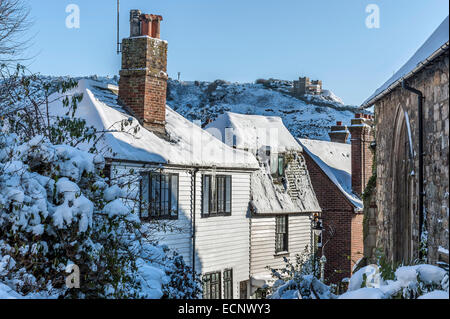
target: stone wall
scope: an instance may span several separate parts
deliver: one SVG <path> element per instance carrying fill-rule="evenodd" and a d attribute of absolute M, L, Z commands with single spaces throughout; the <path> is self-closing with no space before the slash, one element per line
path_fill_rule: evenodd
<path fill-rule="evenodd" d="M 401 232 L 410 232 L 412 259 L 418 257 L 419 244 L 418 223 L 418 193 L 417 189 L 418 153 L 418 106 L 417 95 L 398 87 L 380 100 L 375 105 L 377 153 L 377 187 L 376 204 L 378 208 L 376 241 L 378 247 L 383 248 L 386 254 L 391 260 L 395 259 L 396 239 Z M 423 92 L 424 96 L 423 114 L 424 124 L 424 186 L 425 196 L 424 201 L 426 220 L 426 229 L 428 233 L 428 257 L 430 262 L 436 262 L 438 258 L 438 249 L 440 245 L 448 250 L 449 242 L 448 232 L 449 196 L 449 91 L 448 83 L 449 71 L 449 55 L 447 51 L 407 81 L 409 85 Z M 404 213 L 407 206 L 408 220 L 399 226 L 400 215 Z M 409 145 L 408 122 L 410 127 L 413 153 L 410 159 Z M 409 194 L 398 194 L 399 190 L 404 191 L 405 185 L 397 181 L 406 181 Z M 400 168 L 409 168 L 407 177 L 399 176 Z M 398 145 L 401 140 L 407 141 L 406 145 Z M 406 203 L 403 207 L 400 202 Z M 405 164 L 410 162 L 409 166 Z"/>

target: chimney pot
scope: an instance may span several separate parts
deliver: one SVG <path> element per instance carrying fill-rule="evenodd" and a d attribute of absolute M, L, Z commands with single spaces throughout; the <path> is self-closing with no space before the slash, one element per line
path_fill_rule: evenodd
<path fill-rule="evenodd" d="M 159 39 L 160 37 L 160 23 L 163 19 L 163 17 L 159 15 L 147 14 L 143 14 L 140 16 L 141 26 L 141 35 Z"/>
<path fill-rule="evenodd" d="M 338 121 L 336 122 L 337 126 L 342 126 L 342 121 Z"/>
<path fill-rule="evenodd" d="M 356 113 L 355 116 L 355 118 L 361 118 L 361 113 Z"/>
<path fill-rule="evenodd" d="M 131 10 L 130 13 L 130 37 L 134 37 L 142 35 L 141 34 L 141 25 L 140 21 L 141 11 L 139 10 Z"/>

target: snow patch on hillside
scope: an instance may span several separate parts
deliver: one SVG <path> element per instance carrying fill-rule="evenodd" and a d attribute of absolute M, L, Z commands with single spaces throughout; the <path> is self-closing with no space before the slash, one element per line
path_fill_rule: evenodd
<path fill-rule="evenodd" d="M 337 121 L 342 121 L 346 124 L 350 124 L 351 119 L 357 111 L 355 107 L 343 105 L 343 101 L 327 89 L 322 96 L 306 96 L 302 99 L 297 99 L 289 94 L 289 86 L 285 83 L 268 85 L 248 83 L 231 83 L 219 80 L 212 82 L 187 82 L 168 80 L 168 97 L 167 104 L 191 121 L 198 121 L 204 124 L 227 112 L 246 114 L 270 116 L 278 116 L 282 118 L 285 125 L 294 137 L 329 140 L 328 132 L 330 127 Z"/>

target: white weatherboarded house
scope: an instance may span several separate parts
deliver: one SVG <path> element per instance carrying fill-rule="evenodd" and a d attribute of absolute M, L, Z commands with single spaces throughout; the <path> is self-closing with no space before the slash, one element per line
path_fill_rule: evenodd
<path fill-rule="evenodd" d="M 313 214 L 319 214 L 321 210 L 312 186 L 302 153 L 303 149 L 289 132 L 279 117 L 270 117 L 254 115 L 246 115 L 227 112 L 208 125 L 206 129 L 215 136 L 222 137 L 223 141 L 237 149 L 245 150 L 257 157 L 260 168 L 251 175 L 251 201 L 249 206 L 250 224 L 250 284 L 252 297 L 262 297 L 259 289 L 272 280 L 271 272 L 268 268 L 279 268 L 285 266 L 284 257 L 294 260 L 296 255 L 306 252 L 311 253 L 314 246 L 312 231 L 312 220 Z"/>
<path fill-rule="evenodd" d="M 76 116 L 85 119 L 88 126 L 93 126 L 98 132 L 107 131 L 97 147 L 105 150 L 110 166 L 110 178 L 118 178 L 124 175 L 137 176 L 134 186 L 140 203 L 139 212 L 140 218 L 149 224 L 163 225 L 164 229 L 156 229 L 152 235 L 162 243 L 179 252 L 197 273 L 201 273 L 204 281 L 203 298 L 247 298 L 249 275 L 249 234 L 250 220 L 247 215 L 250 198 L 251 173 L 259 168 L 257 160 L 249 153 L 231 148 L 186 119 L 166 105 L 167 85 L 167 61 L 168 43 L 160 39 L 160 22 L 164 19 L 157 15 L 142 14 L 138 9 L 130 12 L 130 36 L 122 41 L 122 64 L 118 87 L 82 79 L 74 93 L 83 93 L 83 99 L 76 111 Z"/>
<path fill-rule="evenodd" d="M 160 137 L 145 128 L 133 117 L 117 103 L 117 87 L 93 80 L 81 79 L 77 88 L 68 94 L 83 94 L 83 98 L 76 111 L 75 116 L 86 120 L 86 124 L 100 131 L 107 131 L 96 147 L 105 151 L 106 157 L 111 166 L 111 178 L 128 174 L 136 176 L 136 184 L 129 190 L 140 195 L 143 203 L 140 213 L 141 218 L 151 223 L 156 222 L 163 223 L 171 229 L 153 234 L 155 238 L 181 254 L 190 266 L 194 267 L 196 272 L 203 274 L 207 281 L 204 287 L 204 298 L 246 298 L 248 289 L 245 285 L 249 280 L 249 236 L 250 220 L 247 215 L 250 198 L 250 187 L 252 172 L 260 168 L 254 156 L 246 152 L 229 147 L 196 125 L 190 122 L 168 107 L 166 109 L 166 137 Z M 52 115 L 64 116 L 66 110 L 59 100 L 50 105 Z M 124 132 L 123 123 L 131 123 L 129 132 Z"/>

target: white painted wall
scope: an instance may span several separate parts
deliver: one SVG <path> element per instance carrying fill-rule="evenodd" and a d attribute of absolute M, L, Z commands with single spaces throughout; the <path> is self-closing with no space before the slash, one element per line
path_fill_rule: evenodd
<path fill-rule="evenodd" d="M 278 255 L 275 252 L 275 227 L 276 225 L 275 216 L 253 216 L 251 222 L 251 276 L 261 277 L 262 276 L 270 276 L 270 271 L 265 267 L 278 268 L 283 267 L 285 263 L 282 257 L 295 258 L 296 254 L 302 254 L 306 246 L 311 247 L 311 225 L 310 214 L 305 213 L 303 214 L 290 214 L 288 218 L 288 254 Z"/>
<path fill-rule="evenodd" d="M 250 254 L 249 244 L 250 230 L 249 218 L 247 216 L 248 205 L 250 200 L 250 172 L 230 172 L 216 171 L 216 174 L 225 175 L 232 175 L 232 216 L 223 216 L 202 218 L 201 213 L 202 174 L 211 174 L 211 171 L 199 171 L 196 175 L 196 210 L 195 214 L 196 222 L 196 271 L 203 274 L 211 272 L 222 272 L 222 291 L 223 289 L 223 271 L 227 269 L 233 269 L 233 298 L 239 299 L 240 282 L 249 280 Z M 176 170 L 166 169 L 165 173 L 179 173 L 179 220 L 167 221 L 170 225 L 183 230 L 179 232 L 159 232 L 154 234 L 161 244 L 164 244 L 180 253 L 188 264 L 192 267 L 192 242 L 191 195 L 191 175 L 188 170 Z M 131 165 L 123 165 L 115 167 L 121 175 L 132 167 L 138 172 L 144 169 Z"/>
<path fill-rule="evenodd" d="M 201 218 L 201 174 L 211 174 L 207 172 L 199 172 L 197 176 L 196 231 L 196 245 L 197 255 L 196 270 L 205 273 L 220 271 L 231 268 L 233 269 L 233 294 L 235 299 L 239 299 L 239 289 L 241 281 L 249 280 L 249 219 L 247 216 L 248 206 L 250 198 L 250 173 L 237 173 L 217 172 L 217 174 L 226 175 L 232 175 L 232 212 L 231 216 L 225 216 Z"/>

